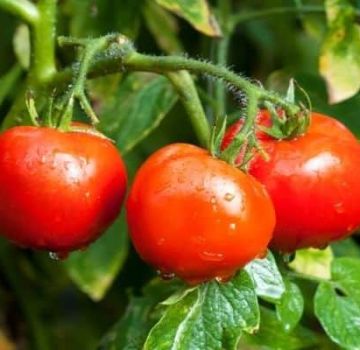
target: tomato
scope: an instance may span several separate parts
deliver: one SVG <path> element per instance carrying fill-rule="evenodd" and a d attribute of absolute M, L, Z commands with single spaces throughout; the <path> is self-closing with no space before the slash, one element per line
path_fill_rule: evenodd
<path fill-rule="evenodd" d="M 147 262 L 155 267 L 165 276 L 177 275 L 192 285 L 215 278 L 225 280 L 231 277 L 237 270 L 256 257 L 263 255 L 271 238 L 275 222 L 274 210 L 270 199 L 263 186 L 252 177 L 242 172 L 221 160 L 213 158 L 207 151 L 189 144 L 172 144 L 157 151 L 143 164 L 136 176 L 127 201 L 127 217 L 131 238 L 138 253 Z"/>
<path fill-rule="evenodd" d="M 63 253 L 85 247 L 99 236 L 114 220 L 119 213 L 126 189 L 126 172 L 124 164 L 115 146 L 109 141 L 85 130 L 78 132 L 62 132 L 56 129 L 43 127 L 22 126 L 9 129 L 0 135 L 0 234 L 20 246 L 36 249 Z"/>
<path fill-rule="evenodd" d="M 360 227 L 360 183 L 358 174 L 360 174 L 360 146 L 358 141 L 355 137 L 344 125 L 332 118 L 313 112 L 311 124 L 306 134 L 295 139 L 278 141 L 262 134 L 259 138 L 262 145 L 269 157 L 269 162 L 257 155 L 250 163 L 249 172 L 265 185 L 271 197 L 275 207 L 277 222 L 271 247 L 283 252 L 292 252 L 297 249 L 309 247 L 321 248 L 332 242 L 343 238 L 351 234 Z M 228 144 L 241 127 L 242 121 L 231 127 L 224 139 L 223 148 Z M 261 110 L 258 121 L 263 125 L 269 125 L 269 114 Z"/>

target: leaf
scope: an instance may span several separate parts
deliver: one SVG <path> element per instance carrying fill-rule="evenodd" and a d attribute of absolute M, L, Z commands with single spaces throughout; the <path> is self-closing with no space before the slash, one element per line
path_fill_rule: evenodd
<path fill-rule="evenodd" d="M 0 77 L 0 107 L 8 95 L 15 86 L 19 79 L 21 75 L 22 71 L 21 67 L 17 64 L 15 64 L 6 74 Z"/>
<path fill-rule="evenodd" d="M 285 332 L 289 332 L 293 330 L 296 326 L 300 320 L 304 310 L 304 302 L 302 294 L 299 288 L 296 284 L 289 281 L 285 281 L 286 289 L 284 294 L 280 301 L 276 306 L 276 310 L 277 316 Z"/>
<path fill-rule="evenodd" d="M 360 349 L 360 292 L 359 288 L 360 284 L 360 260 L 352 258 L 340 258 L 333 261 L 331 270 L 332 276 L 331 282 L 324 282 L 320 284 L 316 292 L 314 301 L 315 307 L 315 313 L 324 329 L 328 335 L 334 342 L 347 349 Z"/>
<path fill-rule="evenodd" d="M 123 154 L 127 153 L 157 127 L 165 116 L 175 104 L 177 97 L 171 85 L 164 77 L 146 73 L 134 73 L 128 75 L 120 85 L 118 90 L 111 103 L 106 107 L 102 113 L 100 128 L 104 133 L 115 141 Z"/>
<path fill-rule="evenodd" d="M 330 247 L 322 250 L 312 248 L 300 250 L 297 251 L 295 259 L 289 263 L 290 268 L 300 273 L 321 278 L 328 279 L 330 278 L 330 271 L 331 263 L 333 259 L 333 255 L 332 251 Z"/>
<path fill-rule="evenodd" d="M 250 275 L 254 281 L 255 286 L 257 295 L 269 301 L 279 301 L 283 295 L 285 291 L 285 286 L 281 275 L 279 271 L 272 253 L 269 250 L 267 256 L 263 259 L 256 259 L 249 263 L 245 268 L 245 269 Z"/>
<path fill-rule="evenodd" d="M 341 286 L 342 290 L 356 300 L 360 307 L 360 260 L 352 258 L 338 258 L 333 261 L 332 268 L 332 280 Z"/>
<path fill-rule="evenodd" d="M 199 31 L 207 35 L 212 36 L 221 36 L 221 31 L 219 26 L 216 20 L 212 15 L 210 11 L 209 6 L 206 0 L 155 0 L 158 4 L 171 11 L 188 21 L 189 23 Z"/>
<path fill-rule="evenodd" d="M 259 326 L 259 312 L 257 300 L 253 284 L 249 275 L 243 269 L 232 280 L 225 284 L 221 284 L 215 281 L 209 282 L 200 286 L 189 293 L 185 294 L 179 301 L 169 306 L 160 320 L 150 332 L 144 346 L 144 350 L 171 350 L 209 349 L 214 350 L 229 349 L 237 349 L 237 345 L 242 332 L 254 332 Z"/>
<path fill-rule="evenodd" d="M 344 348 L 353 350 L 360 349 L 360 305 L 354 301 L 351 297 L 346 297 L 337 295 L 336 291 L 330 283 L 323 282 L 319 286 L 315 295 L 315 313 L 321 324 L 328 335 L 334 342 Z"/>
<path fill-rule="evenodd" d="M 17 27 L 17 28 L 14 35 L 13 41 L 14 51 L 17 59 L 22 68 L 27 69 L 29 68 L 30 64 L 30 35 L 29 28 L 26 24 L 22 24 Z"/>
<path fill-rule="evenodd" d="M 289 350 L 306 349 L 314 346 L 314 348 L 319 349 L 319 348 L 315 346 L 318 342 L 317 335 L 308 329 L 301 326 L 296 327 L 292 332 L 285 332 L 276 316 L 275 312 L 269 310 L 261 306 L 261 322 L 259 331 L 253 335 L 245 335 L 238 350 L 242 349 L 281 350 Z M 252 345 L 256 347 L 250 347 L 249 345 Z"/>
<path fill-rule="evenodd" d="M 141 349 L 149 330 L 157 320 L 154 314 L 154 309 L 157 304 L 177 287 L 176 282 L 164 283 L 162 280 L 156 279 L 149 283 L 145 288 L 142 296 L 139 297 L 131 296 L 125 314 L 107 334 L 102 340 L 98 348 L 100 350 L 136 350 Z"/>
<path fill-rule="evenodd" d="M 360 248 L 352 238 L 348 238 L 348 239 L 343 240 L 333 243 L 332 246 L 331 246 L 335 256 L 338 257 L 349 257 L 360 258 Z"/>
<path fill-rule="evenodd" d="M 111 285 L 119 270 L 126 258 L 128 250 L 128 240 L 126 232 L 126 225 L 124 215 L 122 215 L 97 241 L 89 246 L 85 251 L 75 252 L 71 254 L 64 264 L 71 278 L 78 287 L 91 298 L 96 301 L 102 299 L 108 289 Z"/>
<path fill-rule="evenodd" d="M 181 43 L 177 36 L 179 29 L 176 21 L 174 17 L 168 12 L 154 2 L 152 1 L 147 1 L 144 7 L 143 12 L 146 23 L 149 30 L 153 35 L 154 39 L 157 43 L 159 47 L 167 53 L 178 53 L 184 51 Z"/>
<path fill-rule="evenodd" d="M 328 0 L 325 2 L 328 24 L 328 31 L 322 46 L 320 60 L 320 71 L 327 83 L 329 97 L 330 103 L 336 103 L 347 99 L 355 95 L 360 90 L 360 62 L 358 58 L 360 55 L 360 26 L 355 23 L 356 11 L 349 0 Z"/>

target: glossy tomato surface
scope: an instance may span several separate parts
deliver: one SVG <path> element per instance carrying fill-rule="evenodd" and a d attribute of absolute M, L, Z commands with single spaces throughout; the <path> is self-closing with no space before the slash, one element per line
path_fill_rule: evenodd
<path fill-rule="evenodd" d="M 271 238 L 275 222 L 274 210 L 270 199 L 263 186 L 250 176 L 222 161 L 211 157 L 206 150 L 187 144 L 172 144 L 157 151 L 143 164 L 137 174 L 127 201 L 127 216 L 131 237 L 136 249 L 142 258 L 167 276 L 174 274 L 192 284 L 216 278 L 224 280 L 232 276 L 237 270 L 256 257 L 263 255 Z"/>
<path fill-rule="evenodd" d="M 0 135 L 0 234 L 20 246 L 56 252 L 65 252 L 85 247 L 99 236 L 114 220 L 119 213 L 126 189 L 126 170 L 118 151 L 110 141 L 86 132 L 62 132 L 52 128 L 23 126 L 11 128 Z"/>
<path fill-rule="evenodd" d="M 291 252 L 299 248 L 312 247 L 321 248 L 333 241 L 346 237 L 360 227 L 360 148 L 358 140 L 344 125 L 332 118 L 313 112 L 311 125 L 306 134 L 295 139 L 279 141 L 265 135 L 258 135 L 262 145 L 269 156 L 269 162 L 256 155 L 250 164 L 249 172 L 265 185 L 273 201 L 275 207 L 277 222 L 272 245 L 275 249 L 285 252 Z M 242 121 L 238 123 L 229 130 L 223 145 L 228 144 L 236 133 L 235 129 L 240 130 Z M 259 118 L 261 124 L 269 125 L 269 116 L 267 112 L 261 112 Z"/>

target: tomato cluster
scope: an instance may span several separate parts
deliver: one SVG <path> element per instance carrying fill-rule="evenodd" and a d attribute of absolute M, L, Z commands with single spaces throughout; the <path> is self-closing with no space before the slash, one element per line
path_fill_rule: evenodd
<path fill-rule="evenodd" d="M 192 285 L 215 278 L 223 282 L 250 261 L 265 254 L 268 246 L 287 254 L 303 247 L 323 247 L 333 241 L 346 237 L 360 227 L 360 183 L 357 178 L 360 171 L 360 143 L 339 121 L 313 112 L 311 125 L 305 134 L 289 140 L 277 140 L 258 128 L 257 137 L 268 159 L 254 153 L 250 162 L 248 174 L 220 159 L 214 157 L 206 150 L 187 144 L 171 144 L 155 152 L 140 168 L 134 180 L 127 202 L 127 219 L 131 238 L 138 253 L 147 262 L 157 268 L 164 277 L 176 275 Z M 98 237 L 114 220 L 119 213 L 126 190 L 126 169 L 117 149 L 110 141 L 98 134 L 91 127 L 77 128 L 66 133 L 53 128 L 23 126 L 11 128 L 0 135 L 0 234 L 20 246 L 63 253 L 85 247 Z M 239 120 L 229 128 L 222 142 L 222 149 L 226 149 L 243 126 L 243 121 Z M 256 127 L 271 127 L 272 123 L 269 112 L 259 111 Z M 242 162 L 244 154 L 240 151 L 237 162 Z"/>

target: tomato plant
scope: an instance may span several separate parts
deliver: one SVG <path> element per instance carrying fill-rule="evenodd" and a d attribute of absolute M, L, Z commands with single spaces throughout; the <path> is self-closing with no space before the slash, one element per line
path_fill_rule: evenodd
<path fill-rule="evenodd" d="M 131 0 L 113 1 L 91 0 L 0 0 L 0 181 L 0 349 L 59 350 L 66 349 L 131 350 L 235 350 L 360 349 L 360 291 L 359 204 L 360 67 L 359 2 L 346 0 L 267 0 Z"/>

